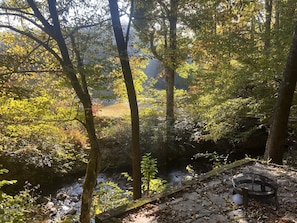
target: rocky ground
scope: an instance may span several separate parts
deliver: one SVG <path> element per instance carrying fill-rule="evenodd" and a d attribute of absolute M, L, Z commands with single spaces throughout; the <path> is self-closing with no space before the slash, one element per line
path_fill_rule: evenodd
<path fill-rule="evenodd" d="M 168 197 L 159 201 L 147 204 L 139 209 L 133 210 L 117 218 L 117 222 L 130 223 L 173 223 L 205 223 L 223 223 L 227 222 L 250 223 L 273 222 L 282 223 L 297 222 L 297 171 L 281 166 L 277 166 L 260 162 L 252 162 L 243 166 L 227 170 L 214 176 L 195 181 L 191 185 Z M 235 175 L 248 172 L 257 173 L 273 179 L 278 185 L 277 198 L 279 206 L 276 205 L 274 197 L 267 199 L 251 198 L 248 203 L 248 207 L 244 208 L 242 204 L 241 199 L 237 200 L 238 195 L 234 195 L 234 190 L 231 179 Z"/>

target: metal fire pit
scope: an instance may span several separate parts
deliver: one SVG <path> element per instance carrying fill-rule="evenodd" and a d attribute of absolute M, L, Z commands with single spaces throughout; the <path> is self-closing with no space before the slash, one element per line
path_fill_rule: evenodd
<path fill-rule="evenodd" d="M 237 193 L 242 195 L 243 197 L 243 204 L 246 209 L 248 205 L 248 199 L 251 198 L 257 198 L 261 199 L 274 198 L 275 204 L 277 208 L 278 206 L 277 193 L 278 187 L 276 182 L 271 179 L 259 174 L 249 173 L 243 173 L 233 176 L 232 180 L 233 186 L 236 192 Z"/>

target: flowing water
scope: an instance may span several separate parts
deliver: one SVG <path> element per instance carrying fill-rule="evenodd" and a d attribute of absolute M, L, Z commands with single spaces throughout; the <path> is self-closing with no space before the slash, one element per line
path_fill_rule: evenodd
<path fill-rule="evenodd" d="M 46 213 L 48 214 L 49 218 L 53 220 L 53 223 L 57 219 L 63 218 L 65 216 L 71 216 L 80 213 L 80 199 L 82 192 L 82 188 L 83 178 L 77 178 L 71 183 L 63 185 L 55 192 L 51 193 L 48 197 L 48 201 L 45 206 Z M 169 170 L 168 169 L 160 170 L 159 173 L 159 177 L 167 181 L 170 186 L 175 186 L 182 183 L 188 173 L 184 167 L 176 167 Z M 109 181 L 111 181 L 119 185 L 120 188 L 124 191 L 128 189 L 131 190 L 131 183 L 126 180 L 119 171 L 111 173 L 112 172 L 100 173 L 97 178 L 97 185 L 95 190 L 98 190 L 98 184 Z"/>

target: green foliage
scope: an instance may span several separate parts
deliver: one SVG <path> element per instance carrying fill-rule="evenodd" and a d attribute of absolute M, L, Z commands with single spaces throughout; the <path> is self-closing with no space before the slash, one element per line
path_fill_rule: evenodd
<path fill-rule="evenodd" d="M 45 143 L 61 143 L 64 139 L 65 133 L 64 129 L 69 127 L 76 115 L 76 102 L 71 99 L 71 95 L 74 95 L 72 91 L 65 87 L 63 81 L 44 73 L 42 76 L 33 72 L 30 76 L 21 76 L 17 78 L 15 82 L 32 89 L 29 95 L 21 97 L 11 97 L 8 95 L 3 95 L 0 99 L 1 106 L 0 111 L 1 120 L 0 125 L 1 128 L 0 133 L 3 142 L 0 144 L 5 145 L 11 150 L 15 150 L 19 147 L 12 148 L 11 142 L 15 140 L 17 141 L 21 139 L 29 144 L 31 143 L 40 146 Z"/>
<path fill-rule="evenodd" d="M 185 79 L 189 78 L 191 76 L 199 71 L 199 66 L 194 62 L 190 63 L 185 61 L 186 62 L 181 63 L 177 69 L 176 71 L 179 75 L 181 77 Z"/>
<path fill-rule="evenodd" d="M 144 93 L 143 98 L 140 98 L 139 103 L 140 110 L 139 112 L 140 120 L 140 124 L 141 144 L 145 151 L 159 152 L 161 148 L 164 141 L 165 143 L 166 130 L 165 115 L 166 107 L 165 102 L 166 94 L 165 90 L 157 90 L 153 87 L 156 81 L 157 80 L 150 79 L 146 85 Z"/>
<path fill-rule="evenodd" d="M 243 123 L 243 119 L 249 116 L 251 112 L 256 103 L 253 99 L 249 98 L 236 98 L 234 99 L 228 100 L 220 104 L 212 106 L 208 110 L 208 112 L 203 114 L 203 119 L 206 124 L 204 129 L 208 133 L 203 136 L 207 139 L 210 138 L 215 141 L 222 138 L 233 138 L 229 136 L 239 135 L 241 128 Z M 242 141 L 239 136 L 237 140 Z"/>
<path fill-rule="evenodd" d="M 280 78 L 284 67 L 287 52 L 291 42 L 294 20 L 296 13 L 289 9 L 291 4 L 285 1 L 273 2 L 273 10 L 272 15 L 279 14 L 272 21 L 268 31 L 264 21 L 259 20 L 259 16 L 264 12 L 265 8 L 264 2 L 255 1 L 235 2 L 231 5 L 227 2 L 204 1 L 206 2 L 192 3 L 192 7 L 199 7 L 200 13 L 192 18 L 189 18 L 188 23 L 194 32 L 193 39 L 189 49 L 194 68 L 189 69 L 194 78 L 189 91 L 190 100 L 185 101 L 185 106 L 195 117 L 198 122 L 202 122 L 205 126 L 204 132 L 207 139 L 217 140 L 227 138 L 235 142 L 244 140 L 256 125 L 267 124 L 270 119 Z M 251 117 L 258 118 L 259 122 L 249 129 L 245 127 L 245 120 Z"/>
<path fill-rule="evenodd" d="M 31 221 L 33 216 L 36 218 L 36 213 L 37 209 L 36 200 L 37 198 L 32 196 L 30 190 L 26 189 L 23 191 L 21 191 L 18 195 L 12 196 L 2 193 L 1 197 L 2 197 L 1 205 L 0 210 L 4 214 L 0 214 L 0 222 L 5 222 L 10 223 L 17 222 L 19 223 Z"/>
<path fill-rule="evenodd" d="M 36 212 L 38 207 L 37 206 L 36 201 L 37 197 L 35 197 L 31 194 L 35 191 L 27 188 L 26 188 L 22 191 L 21 191 L 16 195 L 12 196 L 2 192 L 1 189 L 2 186 L 12 184 L 16 182 L 15 180 L 9 181 L 5 180 L 1 180 L 0 183 L 0 222 L 11 223 L 25 223 L 29 221 L 33 222 L 32 221 L 32 219 L 37 218 Z M 7 173 L 8 171 L 9 170 L 1 169 L 0 174 Z"/>
<path fill-rule="evenodd" d="M 157 177 L 158 171 L 157 164 L 157 160 L 153 158 L 152 158 L 150 153 L 146 153 L 146 154 L 142 156 L 141 164 L 142 182 L 142 189 L 144 194 L 145 192 L 147 197 L 154 193 L 158 193 L 164 191 L 168 186 L 167 181 Z M 125 172 L 121 174 L 129 181 L 133 181 L 132 177 L 126 172 Z"/>
<path fill-rule="evenodd" d="M 193 166 L 189 164 L 189 165 L 186 166 L 186 171 L 191 175 L 187 175 L 185 179 L 188 180 L 192 180 L 194 176 L 195 177 L 196 176 L 195 171 L 193 168 Z"/>
<path fill-rule="evenodd" d="M 51 166 L 55 166 L 55 171 L 67 172 L 77 164 L 77 160 L 83 161 L 85 154 L 80 151 L 79 147 L 86 147 L 87 141 L 85 133 L 81 126 L 76 122 L 68 119 L 74 117 L 73 109 L 70 107 L 66 107 L 67 101 L 61 106 L 57 105 L 63 101 L 54 100 L 50 95 L 46 94 L 28 99 L 17 99 L 1 97 L 0 100 L 2 105 L 0 109 L 0 115 L 2 118 L 0 122 L 1 130 L 0 129 L 1 140 L 1 145 L 0 149 L 7 153 L 12 152 L 16 152 L 15 154 L 28 165 L 32 164 L 37 167 Z M 59 168 L 59 164 L 62 164 Z"/>
<path fill-rule="evenodd" d="M 10 78 L 4 83 L 8 86 L 18 86 L 30 90 L 25 93 L 16 95 L 10 93 L 8 88 L 1 89 L 0 100 L 1 105 L 0 110 L 0 151 L 11 157 L 15 156 L 26 165 L 34 165 L 37 167 L 54 167 L 52 172 L 59 171 L 66 172 L 77 165 L 77 159 L 85 163 L 85 153 L 76 148 L 83 147 L 84 149 L 87 145 L 86 131 L 75 119 L 81 111 L 77 111 L 77 101 L 74 97 L 74 91 L 68 88 L 68 82 L 49 71 L 56 69 L 53 62 L 45 53 L 41 52 L 36 49 L 35 54 L 29 51 L 31 41 L 11 33 L 5 33 L 0 37 L 11 48 L 5 46 L 2 52 L 5 55 L 15 55 L 18 59 L 14 61 L 3 60 L 3 66 L 0 68 L 2 72 L 10 72 Z M 25 70 L 27 69 L 31 71 L 25 74 L 19 73 L 15 70 L 19 66 Z M 44 57 L 44 63 L 38 65 L 36 60 L 39 56 Z M 37 72 L 44 69 L 48 70 L 48 72 Z M 29 58 L 33 61 L 28 62 Z M 24 61 L 19 58 L 23 57 Z M 57 165 L 61 164 L 60 168 Z"/>
<path fill-rule="evenodd" d="M 128 172 L 124 172 L 120 174 L 125 178 L 126 178 L 127 181 L 129 181 L 133 182 L 133 178 L 130 176 Z"/>
<path fill-rule="evenodd" d="M 152 179 L 154 179 L 156 176 L 158 172 L 156 159 L 154 159 L 152 158 L 150 153 L 146 153 L 142 158 L 141 163 L 141 172 L 143 176 L 142 178 L 143 186 L 143 190 L 146 191 L 147 196 L 149 195 L 150 191 L 150 186 Z"/>
<path fill-rule="evenodd" d="M 143 94 L 144 88 L 144 84 L 147 79 L 147 75 L 145 74 L 143 70 L 146 66 L 148 62 L 147 60 L 142 58 L 141 58 L 134 57 L 130 58 L 130 63 L 133 77 L 133 81 L 136 93 L 139 98 Z M 123 77 L 122 70 L 119 68 L 115 68 L 109 75 L 113 81 L 112 80 L 111 86 L 110 86 L 113 91 L 113 92 L 117 97 L 118 100 L 123 101 L 127 101 L 127 92 L 125 84 Z"/>
<path fill-rule="evenodd" d="M 227 157 L 224 155 L 220 155 L 216 151 L 212 152 L 198 153 L 193 156 L 195 159 L 204 158 L 205 158 L 212 163 L 213 169 L 215 169 L 219 168 L 223 165 L 227 164 Z M 189 167 L 186 169 L 190 172 L 192 172 L 192 169 Z"/>
<path fill-rule="evenodd" d="M 144 193 L 145 191 L 147 196 L 148 196 L 153 192 L 159 192 L 165 189 L 166 187 L 166 181 L 156 177 L 156 176 L 158 172 L 157 164 L 157 160 L 153 158 L 152 158 L 150 153 L 148 153 L 142 156 L 141 165 L 141 172 L 143 176 L 142 179 L 142 186 Z"/>
<path fill-rule="evenodd" d="M 145 110 L 141 111 L 140 126 L 141 140 L 141 144 L 145 149 L 145 151 L 151 151 L 156 153 L 161 149 L 164 142 L 165 142 L 166 130 L 166 124 L 163 120 L 163 118 L 158 115 L 159 111 L 155 112 L 150 108 L 145 109 Z M 152 150 L 152 146 L 154 150 L 152 151 Z"/>
<path fill-rule="evenodd" d="M 1 131 L 6 130 L 4 134 L 10 137 L 21 137 L 21 136 L 25 138 L 36 137 L 36 139 L 46 135 L 50 135 L 51 132 L 59 134 L 58 128 L 54 126 L 42 121 L 46 116 L 48 117 L 50 102 L 49 100 L 43 97 L 34 98 L 30 100 L 26 99 L 22 100 L 18 100 L 11 98 L 7 99 L 2 97 L 0 100 L 2 105 L 0 110 L 0 114 L 3 118 L 3 126 L 5 123 L 5 128 Z M 55 138 L 57 137 L 52 134 Z"/>
<path fill-rule="evenodd" d="M 3 186 L 7 185 L 11 185 L 17 182 L 16 180 L 1 180 L 0 183 L 0 190 Z M 0 175 L 10 172 L 6 169 L 0 169 Z M 1 202 L 1 198 L 0 200 Z"/>
<path fill-rule="evenodd" d="M 18 98 L 18 99 L 31 97 L 34 93 L 38 85 L 41 86 L 43 82 L 36 81 L 44 75 L 44 79 L 50 77 L 46 74 L 50 73 L 53 77 L 55 76 L 51 72 L 59 72 L 59 66 L 57 66 L 57 61 L 45 50 L 35 45 L 34 41 L 24 35 L 25 36 L 19 35 L 13 32 L 6 31 L 2 31 L 0 35 L 1 47 L 0 72 L 1 72 L 0 79 L 0 96 L 4 96 Z M 35 30 L 36 35 L 41 32 Z M 42 73 L 45 69 L 48 73 Z M 53 82 L 55 82 L 55 78 L 51 78 Z M 46 80 L 44 83 L 46 87 Z M 36 85 L 33 88 L 32 85 Z M 45 74 L 41 75 L 41 73 Z"/>
<path fill-rule="evenodd" d="M 98 186 L 99 190 L 94 193 L 94 198 L 93 202 L 94 210 L 94 214 L 99 214 L 110 209 L 120 206 L 127 203 L 131 200 L 132 196 L 132 192 L 122 190 L 116 183 L 109 181 L 108 182 L 100 183 Z"/>

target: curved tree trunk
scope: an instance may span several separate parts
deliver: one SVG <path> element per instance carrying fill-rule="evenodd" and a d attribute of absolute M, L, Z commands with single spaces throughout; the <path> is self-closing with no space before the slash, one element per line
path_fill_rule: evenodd
<path fill-rule="evenodd" d="M 134 87 L 132 73 L 129 61 L 129 58 L 127 50 L 127 44 L 128 34 L 125 41 L 119 15 L 117 0 L 109 0 L 109 5 L 112 19 L 112 23 L 116 40 L 118 50 L 121 64 L 128 96 L 130 108 L 131 115 L 132 135 L 132 161 L 133 193 L 133 199 L 137 199 L 141 197 L 141 178 L 140 161 L 141 157 L 140 152 L 139 137 L 140 139 L 139 130 L 139 116 L 138 107 L 135 89 Z"/>
<path fill-rule="evenodd" d="M 284 149 L 285 140 L 287 136 L 287 128 L 290 109 L 293 98 L 294 92 L 296 87 L 297 75 L 297 24 L 296 24 L 294 36 L 292 42 L 290 51 L 288 56 L 286 66 L 283 75 L 283 80 L 280 86 L 278 98 L 275 107 L 271 126 L 267 141 L 266 146 L 264 157 L 266 159 L 271 159 L 272 163 L 282 164 Z"/>
<path fill-rule="evenodd" d="M 100 170 L 101 158 L 98 142 L 95 132 L 94 120 L 92 112 L 92 107 L 90 102 L 90 106 L 86 107 L 84 107 L 85 113 L 86 128 L 88 133 L 89 141 L 90 141 L 91 149 L 89 157 L 89 161 L 87 167 L 85 178 L 83 185 L 83 191 L 81 199 L 81 207 L 80 222 L 83 223 L 89 223 L 90 221 L 90 214 L 91 210 L 92 200 L 93 191 L 96 185 L 97 181 L 97 177 Z"/>
<path fill-rule="evenodd" d="M 80 71 L 80 80 L 79 80 L 73 63 L 70 58 L 68 47 L 62 33 L 55 0 L 48 1 L 48 6 L 52 21 L 52 25 L 50 25 L 40 12 L 36 4 L 33 0 L 27 0 L 35 15 L 44 26 L 43 30 L 55 40 L 61 54 L 59 61 L 63 69 L 64 73 L 70 81 L 75 92 L 83 106 L 85 118 L 84 124 L 87 131 L 91 148 L 89 161 L 86 172 L 83 188 L 81 207 L 80 222 L 83 223 L 90 223 L 90 215 L 92 200 L 92 196 L 96 181 L 100 168 L 101 157 L 95 129 L 91 98 L 88 89 L 85 76 L 83 70 L 82 63 L 80 59 L 78 49 L 76 49 L 74 39 L 71 39 L 75 51 L 78 68 Z"/>

